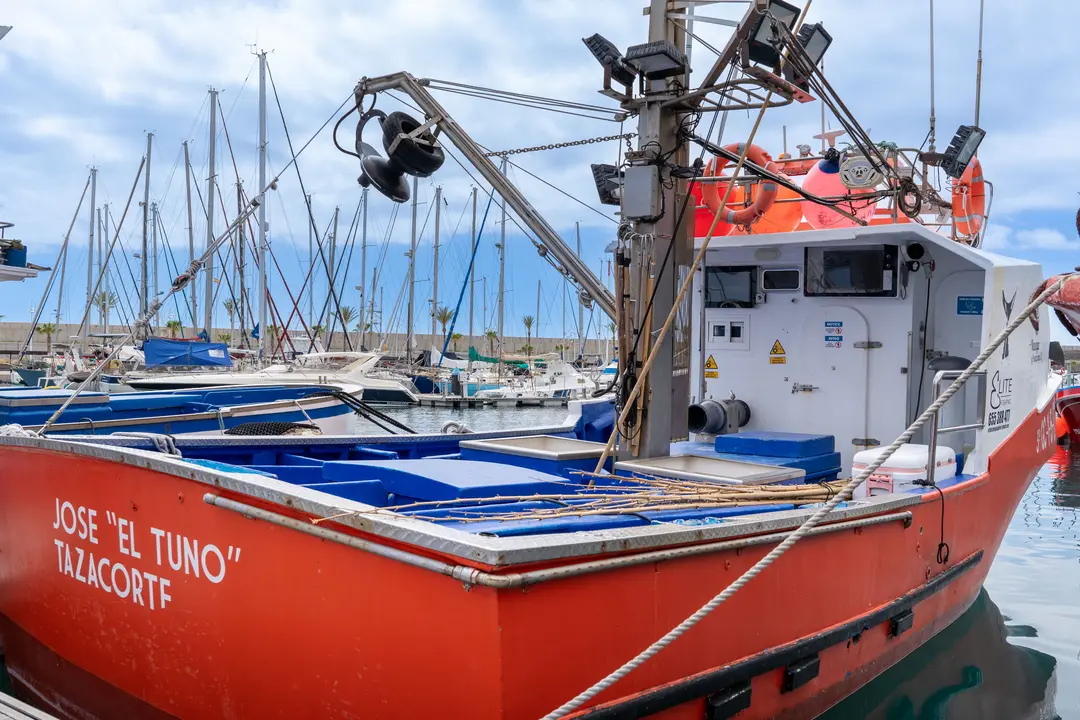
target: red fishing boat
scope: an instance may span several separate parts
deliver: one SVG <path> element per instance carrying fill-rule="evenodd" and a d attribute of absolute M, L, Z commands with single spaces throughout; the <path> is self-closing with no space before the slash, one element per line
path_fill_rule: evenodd
<path fill-rule="evenodd" d="M 0 637 L 17 691 L 65 718 L 432 717 L 514 720 L 544 718 L 811 718 L 855 691 L 941 631 L 975 601 L 1021 495 L 1055 448 L 1055 401 L 1060 381 L 1047 362 L 1047 291 L 1072 291 L 1073 276 L 1044 287 L 1040 266 L 980 250 L 986 211 L 982 174 L 968 171 L 982 131 L 968 126 L 940 158 L 868 145 L 857 125 L 848 124 L 861 152 L 829 151 L 806 160 L 804 184 L 793 183 L 752 139 L 728 148 L 696 134 L 696 98 L 712 97 L 712 110 L 762 108 L 831 93 L 815 76 L 820 25 L 804 36 L 785 2 L 753 3 L 700 92 L 687 92 L 677 4 L 653 0 L 650 43 L 620 52 L 598 35 L 585 41 L 604 66 L 605 92 L 641 118 L 640 150 L 608 178 L 594 167 L 603 199 L 614 182 L 625 223 L 616 247 L 616 294 L 598 281 L 431 94 L 438 84 L 403 73 L 362 80 L 357 89 L 357 142 L 364 182 L 400 203 L 410 195 L 403 175 L 428 176 L 454 145 L 535 234 L 544 255 L 581 284 L 582 296 L 620 319 L 620 376 L 617 397 L 573 402 L 566 425 L 477 435 L 242 438 L 46 438 L 8 427 L 0 435 Z M 721 184 L 757 183 L 741 209 L 727 211 L 722 192 L 704 234 L 694 238 L 675 210 L 695 169 L 654 136 L 701 145 L 733 168 Z M 779 185 L 801 197 L 805 220 L 786 232 L 753 232 L 778 198 Z M 683 237 L 696 259 L 667 274 L 667 296 L 648 297 L 666 238 Z M 375 111 L 370 98 L 405 92 L 425 117 Z M 933 162 L 955 177 L 953 203 L 943 200 L 918 168 Z M 384 157 L 361 138 L 365 123 L 382 119 Z M 742 232 L 710 245 L 720 221 L 742 225 Z M 939 217 L 957 207 L 966 214 L 943 224 Z"/>

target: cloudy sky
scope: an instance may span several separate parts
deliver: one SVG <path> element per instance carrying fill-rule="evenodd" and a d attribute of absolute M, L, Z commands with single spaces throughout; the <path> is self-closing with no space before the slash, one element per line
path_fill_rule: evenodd
<path fill-rule="evenodd" d="M 623 47 L 646 39 L 642 0 L 268 0 L 261 2 L 132 0 L 10 0 L 0 11 L 0 24 L 15 27 L 0 43 L 0 219 L 15 223 L 36 264 L 52 265 L 92 166 L 99 167 L 98 205 L 107 202 L 118 224 L 146 145 L 146 132 L 154 133 L 150 195 L 160 208 L 163 234 L 179 259 L 186 259 L 188 235 L 181 142 L 190 142 L 193 183 L 206 193 L 209 87 L 218 88 L 232 153 L 219 123 L 217 175 L 229 213 L 235 212 L 237 175 L 250 193 L 255 186 L 258 80 L 253 47 L 265 48 L 277 93 L 268 93 L 271 174 L 291 158 L 276 98 L 297 148 L 307 142 L 348 96 L 357 78 L 404 70 L 423 76 L 599 104 L 600 70 L 580 40 L 596 31 Z M 1078 13 L 1040 4 L 986 0 L 981 125 L 989 132 L 979 155 L 996 192 L 987 247 L 1043 263 L 1048 275 L 1077 265 L 1080 246 L 1072 220 L 1079 199 L 1073 179 L 1080 152 L 1075 136 L 1076 94 L 1059 79 L 1078 69 L 1071 37 Z M 835 39 L 824 64 L 834 86 L 874 138 L 917 147 L 927 133 L 929 109 L 929 1 L 815 0 L 810 19 L 823 21 Z M 602 250 L 616 228 L 610 210 L 597 203 L 588 163 L 615 161 L 619 147 L 612 142 L 517 156 L 515 162 L 585 205 L 512 168 L 511 176 L 570 242 L 580 222 L 585 261 L 608 277 Z M 416 274 L 417 317 L 426 318 L 431 289 L 434 185 L 443 185 L 439 304 L 455 305 L 468 262 L 471 179 L 450 160 L 443 171 L 420 185 L 419 225 L 424 226 Z M 938 0 L 936 10 L 936 105 L 939 147 L 946 145 L 956 126 L 973 122 L 979 0 Z M 492 149 L 515 148 L 620 133 L 618 123 L 540 112 L 441 92 L 438 98 L 479 142 Z M 540 334 L 560 335 L 565 288 L 512 222 L 507 227 L 507 333 L 521 333 L 521 316 L 536 312 L 537 280 L 541 283 Z M 359 203 L 358 162 L 334 149 L 328 131 L 321 132 L 297 161 L 321 234 L 340 205 L 339 236 L 345 238 Z M 382 257 L 380 289 L 369 294 L 382 303 L 388 321 L 402 292 L 410 225 L 409 209 L 373 196 L 369 216 L 369 274 Z M 307 269 L 307 220 L 298 174 L 290 168 L 267 206 L 275 258 L 295 296 Z M 778 154 L 785 125 L 790 146 L 809 141 L 821 126 L 818 103 L 769 111 L 757 143 Z M 492 208 L 477 258 L 477 278 L 487 278 L 487 318 L 482 320 L 483 284 L 476 283 L 476 330 L 495 325 L 498 207 Z M 62 317 L 76 322 L 85 301 L 87 200 L 73 232 Z M 0 284 L 0 313 L 7 319 L 27 319 L 45 284 L 43 280 Z M 141 235 L 141 183 L 120 235 L 131 271 Z M 113 282 L 127 308 L 134 293 L 128 265 L 118 259 Z M 747 134 L 752 118 L 731 116 L 723 139 L 736 143 Z M 345 303 L 358 305 L 359 249 L 350 266 Z M 698 23 L 698 33 L 717 47 L 727 39 L 723 27 Z M 699 42 L 692 57 L 698 76 L 714 59 Z M 281 310 L 291 306 L 280 276 L 270 281 Z M 743 11 L 723 4 L 702 12 L 734 18 Z M 195 212 L 196 247 L 205 239 L 206 219 Z M 187 310 L 170 307 L 164 313 L 191 325 Z M 316 291 L 316 312 L 325 296 L 325 274 Z M 567 333 L 573 333 L 573 304 L 568 302 Z M 402 109 L 387 97 L 380 108 Z M 220 206 L 214 224 L 225 224 Z M 55 313 L 55 294 L 45 306 Z"/>

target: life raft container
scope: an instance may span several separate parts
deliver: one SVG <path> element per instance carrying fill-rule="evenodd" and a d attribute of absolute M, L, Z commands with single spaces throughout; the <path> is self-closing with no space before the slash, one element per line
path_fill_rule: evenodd
<path fill-rule="evenodd" d="M 749 206 L 735 210 L 725 206 L 721 220 L 732 225 L 749 225 L 757 221 L 772 207 L 778 193 L 778 185 L 772 181 L 764 180 L 759 183 L 760 191 Z M 746 152 L 746 159 L 773 173 L 780 173 L 779 168 L 768 153 L 758 146 L 752 144 Z M 722 198 L 720 188 L 715 183 L 702 183 L 702 196 L 710 211 L 715 214 L 719 212 Z M 716 157 L 708 163 L 704 172 L 704 176 L 718 176 L 729 161 L 724 157 Z M 745 145 L 740 143 L 728 145 L 724 149 L 742 156 Z M 729 204 L 734 195 L 734 190 L 729 196 Z"/>
<path fill-rule="evenodd" d="M 954 227 L 958 237 L 967 238 L 977 235 L 982 227 L 985 219 L 986 203 L 985 185 L 981 165 L 977 158 L 972 158 L 959 181 L 953 184 L 952 195 L 952 207 Z"/>

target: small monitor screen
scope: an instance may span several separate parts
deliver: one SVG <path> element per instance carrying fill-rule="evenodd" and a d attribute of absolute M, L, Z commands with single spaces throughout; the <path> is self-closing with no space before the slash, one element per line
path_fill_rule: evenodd
<path fill-rule="evenodd" d="M 706 268 L 705 308 L 754 308 L 757 268 L 752 266 L 720 266 Z"/>
<path fill-rule="evenodd" d="M 817 247 L 807 248 L 805 252 L 805 283 L 804 294 L 808 296 L 896 296 L 897 247 L 889 245 L 828 248 Z"/>

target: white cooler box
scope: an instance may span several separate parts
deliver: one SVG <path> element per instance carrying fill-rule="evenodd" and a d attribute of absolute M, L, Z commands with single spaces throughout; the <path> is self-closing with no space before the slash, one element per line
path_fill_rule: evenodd
<path fill-rule="evenodd" d="M 916 486 L 914 482 L 926 480 L 928 473 L 929 446 L 917 444 L 904 444 L 872 474 L 864 485 L 867 490 L 856 495 L 877 495 L 904 492 Z M 939 445 L 936 449 L 936 457 L 935 482 L 956 476 L 956 455 L 954 450 L 946 446 Z M 852 478 L 862 472 L 884 452 L 884 446 L 860 451 L 853 457 Z"/>

